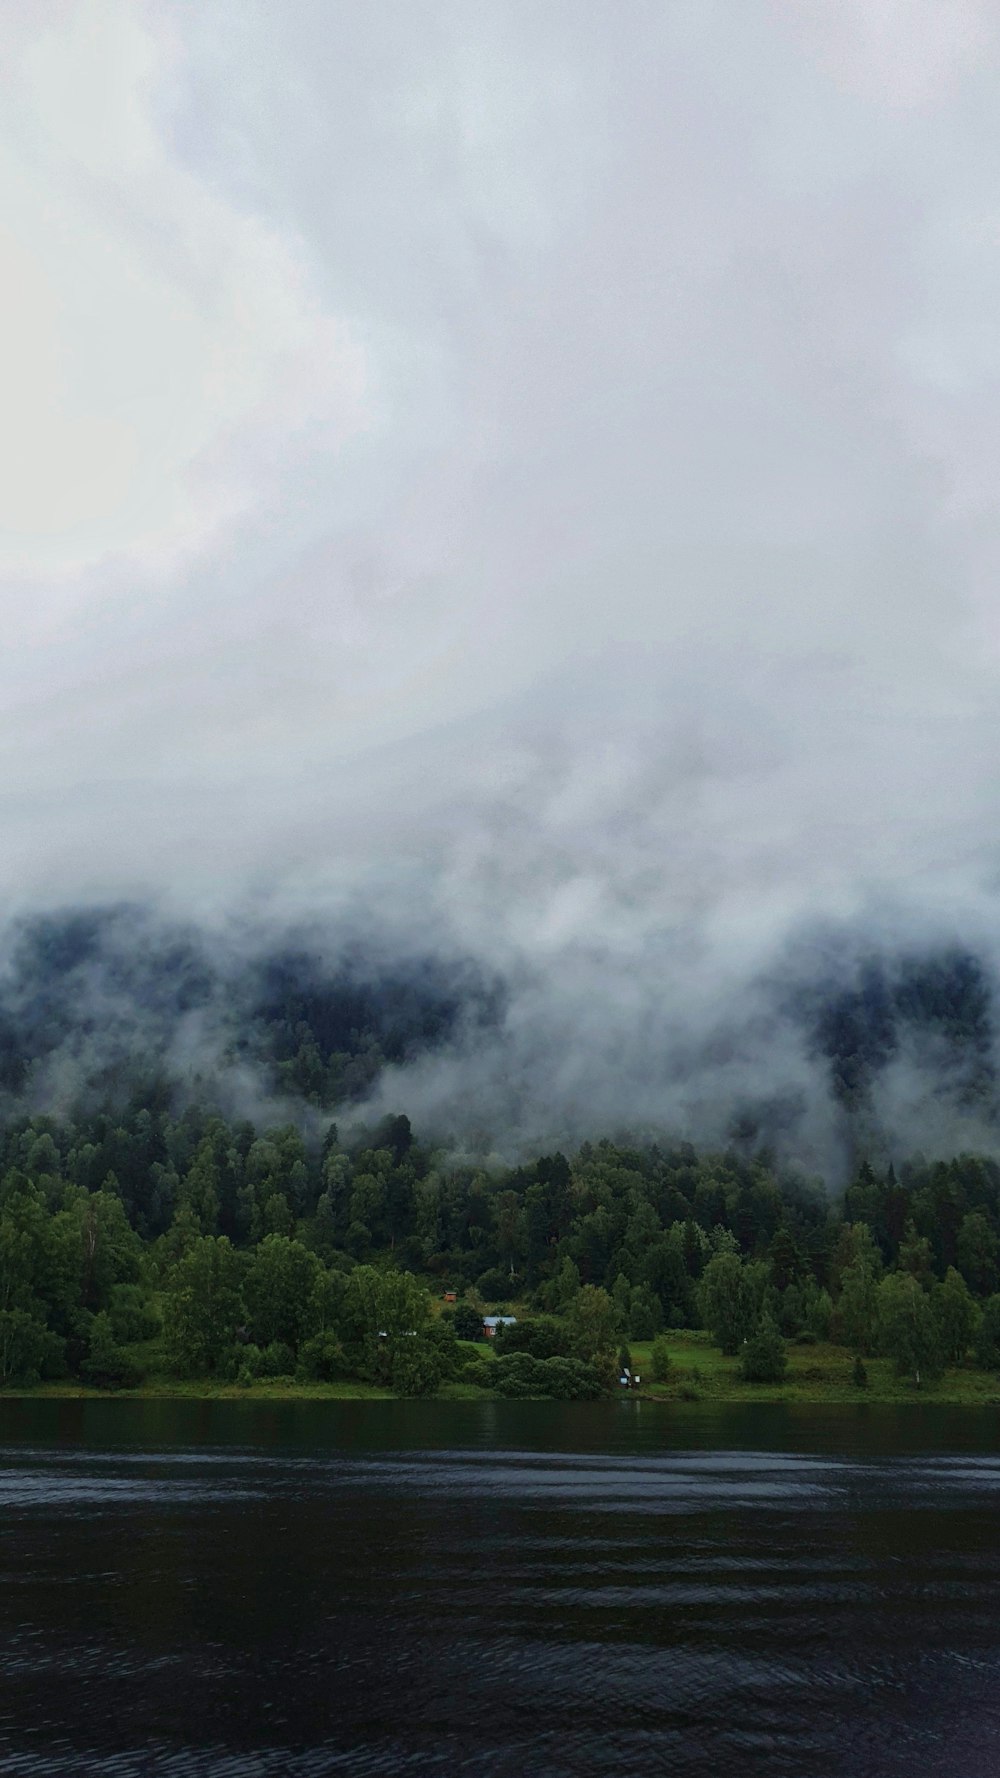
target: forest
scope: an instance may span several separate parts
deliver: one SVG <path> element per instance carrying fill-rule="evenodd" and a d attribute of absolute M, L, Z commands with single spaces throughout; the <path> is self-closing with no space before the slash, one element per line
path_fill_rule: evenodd
<path fill-rule="evenodd" d="M 473 1167 L 421 1146 L 405 1114 L 386 1119 L 362 1147 L 341 1144 L 335 1126 L 312 1145 L 294 1125 L 262 1130 L 191 1105 L 176 1115 L 149 1090 L 122 1109 L 62 1123 L 46 1115 L 12 1118 L 0 1135 L 0 1385 L 19 1388 L 66 1377 L 107 1389 L 142 1384 L 151 1351 L 174 1377 L 248 1384 L 261 1377 L 331 1381 L 352 1377 L 405 1394 L 427 1394 L 456 1379 L 512 1393 L 588 1396 L 615 1387 L 623 1345 L 699 1327 L 754 1380 L 780 1378 L 788 1344 L 835 1341 L 863 1361 L 881 1353 L 917 1385 L 955 1364 L 1000 1370 L 1000 1163 L 974 1155 L 877 1171 L 865 1162 L 840 1198 L 756 1158 L 677 1147 L 596 1142 L 506 1168 Z M 483 1312 L 515 1304 L 518 1324 L 502 1332 L 489 1365 L 477 1349 Z"/>
<path fill-rule="evenodd" d="M 662 1340 L 700 1329 L 748 1380 L 779 1379 L 794 1348 L 835 1344 L 851 1356 L 859 1384 L 873 1356 L 921 1386 L 952 1365 L 1000 1371 L 1000 1165 L 991 1152 L 889 1159 L 877 1118 L 878 1075 L 916 1032 L 953 1097 L 987 1132 L 996 1122 L 994 990 L 985 966 L 961 951 L 869 962 L 852 976 L 782 984 L 785 1010 L 827 1073 L 846 1160 L 834 1182 L 791 1166 L 761 1117 L 733 1117 L 729 1142 L 715 1148 L 615 1136 L 508 1165 L 464 1158 L 461 1142 L 423 1139 L 403 1114 L 365 1122 L 365 1096 L 389 1066 L 436 1053 L 504 1020 L 504 985 L 466 962 L 384 954 L 346 943 L 326 956 L 303 942 L 230 950 L 128 907 L 32 918 L 12 930 L 0 979 L 0 1388 L 72 1383 L 107 1388 L 141 1386 L 150 1375 L 246 1387 L 266 1377 L 329 1385 L 344 1379 L 409 1395 L 465 1384 L 515 1393 L 589 1395 L 614 1387 L 631 1343 Z M 482 1314 L 513 1308 L 518 1322 L 483 1353 Z"/>

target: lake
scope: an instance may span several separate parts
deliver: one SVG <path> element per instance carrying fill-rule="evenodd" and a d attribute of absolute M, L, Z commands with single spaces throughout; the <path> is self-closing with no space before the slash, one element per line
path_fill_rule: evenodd
<path fill-rule="evenodd" d="M 980 1777 L 1000 1773 L 1000 1417 L 990 1410 L 754 1407 L 643 1403 L 10 1401 L 0 1403 L 0 1773 L 239 1778 L 325 1774 L 469 1774 L 473 1778 L 655 1774 Z"/>

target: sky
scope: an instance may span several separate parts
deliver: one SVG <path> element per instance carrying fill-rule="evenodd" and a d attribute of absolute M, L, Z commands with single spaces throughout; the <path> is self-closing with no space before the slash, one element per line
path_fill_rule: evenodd
<path fill-rule="evenodd" d="M 2 909 L 143 897 L 217 923 L 239 915 L 336 921 L 350 907 L 531 981 L 514 1016 L 531 1041 L 499 1069 L 515 1076 L 562 1044 L 566 1103 L 600 1100 L 608 1051 L 665 1023 L 710 1032 L 722 1006 L 805 931 L 990 935 L 998 875 L 1000 188 L 1000 17 L 989 0 L 627 0 L 379 0 L 38 1 L 0 15 L 0 496 Z M 475 1083 L 438 1077 L 426 1094 L 468 1094 Z"/>

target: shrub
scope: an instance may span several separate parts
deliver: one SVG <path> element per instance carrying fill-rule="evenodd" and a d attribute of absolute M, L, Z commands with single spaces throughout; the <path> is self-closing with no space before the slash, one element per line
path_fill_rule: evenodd
<path fill-rule="evenodd" d="M 492 1387 L 497 1394 L 506 1398 L 523 1398 L 545 1394 L 544 1379 L 541 1368 L 542 1362 L 526 1353 L 516 1353 L 498 1357 L 492 1366 Z"/>
<path fill-rule="evenodd" d="M 596 1400 L 604 1391 L 597 1371 L 593 1365 L 577 1359 L 556 1356 L 541 1362 L 540 1368 L 545 1374 L 545 1392 L 556 1399 L 571 1400 Z"/>
<path fill-rule="evenodd" d="M 985 1370 L 1000 1370 L 1000 1294 L 994 1294 L 987 1299 L 983 1306 L 981 1318 L 974 1340 L 974 1356 L 976 1365 Z"/>
<path fill-rule="evenodd" d="M 260 1375 L 273 1378 L 293 1375 L 295 1368 L 295 1356 L 290 1346 L 279 1340 L 273 1340 L 261 1351 Z"/>
<path fill-rule="evenodd" d="M 429 1321 L 420 1337 L 431 1345 L 437 1353 L 441 1378 L 455 1378 L 458 1374 L 461 1362 L 461 1355 L 453 1328 L 450 1324 L 439 1319 Z"/>
<path fill-rule="evenodd" d="M 234 1359 L 233 1372 L 236 1381 L 245 1384 L 261 1376 L 263 1355 L 259 1347 L 252 1341 L 234 1349 Z"/>
<path fill-rule="evenodd" d="M 441 1354 L 434 1341 L 424 1336 L 417 1336 L 401 1342 L 392 1359 L 391 1386 L 396 1394 L 408 1397 L 426 1396 L 435 1393 L 441 1382 L 444 1368 Z"/>
<path fill-rule="evenodd" d="M 765 1320 L 742 1348 L 739 1361 L 739 1373 L 741 1380 L 750 1383 L 776 1383 L 783 1379 L 787 1365 L 787 1360 L 784 1343 L 776 1327 L 772 1322 Z"/>
<path fill-rule="evenodd" d="M 545 1397 L 564 1400 L 595 1399 L 605 1392 L 605 1386 L 596 1366 L 583 1360 L 558 1356 L 542 1360 L 537 1359 L 526 1353 L 516 1353 L 498 1359 L 488 1368 L 491 1373 L 490 1383 L 496 1393 L 506 1398 L 521 1399 L 532 1397 Z"/>
<path fill-rule="evenodd" d="M 114 1338 L 110 1316 L 103 1311 L 94 1315 L 90 1333 L 89 1352 L 81 1367 L 84 1378 L 98 1388 L 133 1387 L 140 1379 L 140 1371 L 129 1355 Z"/>
<path fill-rule="evenodd" d="M 607 1351 L 600 1351 L 584 1361 L 592 1369 L 598 1380 L 601 1393 L 615 1393 L 618 1387 L 619 1374 L 615 1353 Z"/>
<path fill-rule="evenodd" d="M 478 1341 L 484 1338 L 482 1319 L 480 1311 L 467 1302 L 458 1302 L 452 1313 L 452 1323 L 456 1337 L 461 1340 Z"/>
<path fill-rule="evenodd" d="M 17 1384 L 31 1387 L 43 1377 L 59 1374 L 64 1352 L 63 1342 L 50 1332 L 42 1321 L 23 1310 L 0 1310 L 0 1385 Z"/>
<path fill-rule="evenodd" d="M 484 1358 L 474 1356 L 467 1359 L 461 1369 L 460 1376 L 462 1381 L 481 1387 L 488 1388 L 492 1387 L 496 1365 Z"/>
<path fill-rule="evenodd" d="M 668 1341 L 662 1334 L 653 1340 L 651 1358 L 653 1379 L 658 1382 L 665 1382 L 670 1378 L 673 1368 Z"/>
<path fill-rule="evenodd" d="M 257 1361 L 253 1371 L 256 1376 L 261 1375 L 261 1354 L 256 1346 L 233 1342 L 222 1347 L 217 1357 L 215 1373 L 220 1380 L 230 1382 L 237 1381 L 243 1368 L 248 1368 L 248 1353 L 256 1356 Z"/>
<path fill-rule="evenodd" d="M 497 1327 L 494 1343 L 494 1348 L 498 1356 L 522 1352 L 540 1360 L 568 1355 L 567 1332 L 563 1323 L 548 1315 L 541 1315 L 518 1320 L 511 1325 Z"/>
<path fill-rule="evenodd" d="M 314 1335 L 300 1347 L 298 1373 L 305 1381 L 328 1381 L 341 1374 L 344 1368 L 344 1354 L 340 1341 L 330 1329 Z"/>
<path fill-rule="evenodd" d="M 117 1284 L 111 1291 L 109 1313 L 112 1332 L 115 1340 L 120 1344 L 145 1341 L 152 1338 L 159 1332 L 161 1323 L 151 1302 L 139 1286 L 131 1284 Z"/>

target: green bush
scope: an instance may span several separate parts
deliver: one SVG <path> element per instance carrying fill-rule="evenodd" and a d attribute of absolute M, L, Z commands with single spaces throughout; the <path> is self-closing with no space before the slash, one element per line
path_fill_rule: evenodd
<path fill-rule="evenodd" d="M 539 1397 L 568 1400 L 597 1398 L 606 1392 L 597 1367 L 586 1361 L 558 1356 L 542 1360 L 525 1353 L 516 1353 L 496 1360 L 490 1368 L 490 1387 L 501 1397 L 516 1399 Z"/>
<path fill-rule="evenodd" d="M 452 1312 L 452 1323 L 456 1339 L 476 1342 L 484 1339 L 482 1312 L 466 1302 L 458 1302 Z"/>
<path fill-rule="evenodd" d="M 1000 1294 L 994 1294 L 983 1303 L 981 1318 L 974 1337 L 974 1357 L 977 1367 L 991 1371 L 1000 1370 Z"/>
<path fill-rule="evenodd" d="M 262 1373 L 263 1354 L 258 1346 L 252 1342 L 231 1347 L 228 1356 L 228 1363 L 220 1366 L 220 1374 L 237 1381 L 249 1381 L 257 1379 Z"/>
<path fill-rule="evenodd" d="M 44 1322 L 24 1310 L 0 1310 L 0 1385 L 34 1386 L 44 1374 L 50 1376 L 60 1374 L 64 1350 L 64 1343 L 45 1326 Z"/>
<path fill-rule="evenodd" d="M 295 1356 L 290 1346 L 283 1341 L 274 1340 L 263 1349 L 260 1356 L 260 1376 L 273 1378 L 291 1376 L 295 1370 Z"/>
<path fill-rule="evenodd" d="M 451 1324 L 440 1319 L 429 1321 L 420 1337 L 433 1347 L 437 1355 L 441 1379 L 453 1379 L 458 1375 L 462 1359 L 454 1329 Z"/>
<path fill-rule="evenodd" d="M 492 1387 L 495 1365 L 487 1359 L 474 1356 L 467 1359 L 462 1366 L 459 1374 L 462 1381 L 481 1387 L 488 1388 Z"/>
<path fill-rule="evenodd" d="M 663 1382 L 669 1380 L 673 1370 L 668 1341 L 664 1336 L 660 1335 L 653 1340 L 651 1355 L 652 1373 L 654 1381 Z"/>
<path fill-rule="evenodd" d="M 516 1353 L 526 1353 L 539 1360 L 568 1355 L 568 1333 L 564 1323 L 549 1315 L 538 1315 L 517 1320 L 510 1325 L 498 1327 L 494 1338 L 494 1349 L 498 1357 Z"/>
<path fill-rule="evenodd" d="M 598 1369 L 593 1363 L 571 1358 L 557 1356 L 542 1362 L 542 1368 L 546 1374 L 547 1391 L 554 1399 L 575 1400 L 593 1400 L 607 1392 Z"/>
<path fill-rule="evenodd" d="M 434 1341 L 424 1336 L 415 1336 L 411 1339 L 402 1341 L 393 1358 L 391 1374 L 391 1387 L 396 1394 L 409 1397 L 433 1395 L 441 1384 L 444 1369 L 440 1350 Z"/>
<path fill-rule="evenodd" d="M 94 1316 L 91 1326 L 88 1354 L 81 1367 L 84 1378 L 95 1386 L 100 1388 L 133 1387 L 141 1380 L 141 1372 L 130 1356 L 115 1339 L 110 1316 L 103 1311 Z"/>
<path fill-rule="evenodd" d="M 765 1320 L 741 1349 L 738 1369 L 741 1380 L 750 1383 L 776 1383 L 783 1380 L 787 1366 L 787 1359 L 784 1343 L 776 1327 L 772 1322 Z"/>
<path fill-rule="evenodd" d="M 118 1284 L 111 1290 L 109 1312 L 111 1327 L 114 1338 L 119 1344 L 138 1343 L 151 1339 L 160 1331 L 161 1322 L 148 1296 L 140 1286 L 132 1284 Z"/>
<path fill-rule="evenodd" d="M 545 1394 L 544 1379 L 541 1374 L 541 1361 L 526 1353 L 516 1353 L 497 1358 L 491 1367 L 491 1386 L 495 1393 L 506 1398 L 523 1398 Z"/>
<path fill-rule="evenodd" d="M 305 1381 L 328 1381 L 342 1374 L 344 1370 L 344 1353 L 340 1341 L 332 1330 L 326 1330 L 305 1341 L 300 1349 L 297 1374 Z"/>

